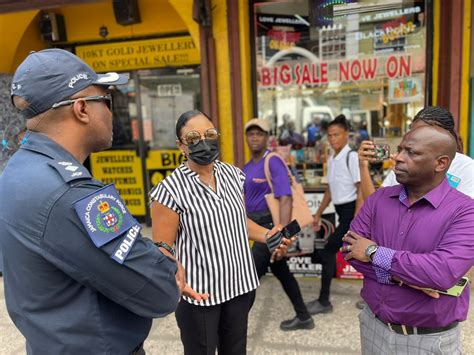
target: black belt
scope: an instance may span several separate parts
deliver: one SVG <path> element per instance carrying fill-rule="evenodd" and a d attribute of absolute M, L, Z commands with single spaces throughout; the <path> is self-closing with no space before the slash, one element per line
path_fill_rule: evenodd
<path fill-rule="evenodd" d="M 247 213 L 247 217 L 257 224 L 267 226 L 265 225 L 273 224 L 272 216 L 271 215 L 270 211 L 266 210 L 264 211 Z"/>
<path fill-rule="evenodd" d="M 379 320 L 385 325 L 392 331 L 398 334 L 409 335 L 417 334 L 419 335 L 423 335 L 437 333 L 447 331 L 456 327 L 460 322 L 456 321 L 444 327 L 437 327 L 433 328 L 429 327 L 414 327 L 396 324 L 389 323 L 384 321 L 377 317 L 378 321 Z"/>

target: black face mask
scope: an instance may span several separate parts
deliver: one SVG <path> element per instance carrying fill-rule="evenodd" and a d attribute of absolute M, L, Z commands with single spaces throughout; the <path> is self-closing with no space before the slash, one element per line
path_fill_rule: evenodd
<path fill-rule="evenodd" d="M 189 146 L 189 159 L 195 163 L 199 165 L 208 165 L 215 161 L 218 157 L 220 152 L 219 151 L 219 146 L 217 140 L 200 140 L 199 143 L 193 146 Z"/>

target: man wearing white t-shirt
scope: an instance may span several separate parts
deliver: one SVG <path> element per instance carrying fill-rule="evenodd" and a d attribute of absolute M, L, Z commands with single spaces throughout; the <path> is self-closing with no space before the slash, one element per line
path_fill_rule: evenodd
<path fill-rule="evenodd" d="M 329 123 L 327 131 L 328 141 L 334 151 L 328 160 L 327 167 L 327 172 L 328 186 L 325 191 L 323 199 L 314 217 L 314 224 L 315 230 L 319 230 L 320 220 L 324 211 L 332 200 L 339 218 L 339 223 L 333 234 L 329 237 L 324 249 L 320 252 L 322 268 L 321 288 L 319 298 L 308 303 L 307 307 L 310 314 L 327 313 L 331 312 L 333 307 L 329 300 L 331 283 L 335 268 L 336 262 L 336 254 L 342 245 L 342 238 L 349 228 L 351 222 L 355 214 L 358 191 L 358 187 L 360 179 L 358 157 L 357 153 L 351 150 L 348 144 L 348 127 L 347 122 L 344 116 L 340 115 Z"/>

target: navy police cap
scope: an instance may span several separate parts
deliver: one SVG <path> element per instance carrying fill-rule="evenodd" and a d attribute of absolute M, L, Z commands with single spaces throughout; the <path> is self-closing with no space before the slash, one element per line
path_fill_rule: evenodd
<path fill-rule="evenodd" d="M 128 80 L 127 76 L 113 72 L 102 74 L 97 74 L 91 67 L 78 57 L 70 52 L 61 49 L 53 48 L 30 53 L 17 69 L 14 75 L 11 87 L 11 97 L 18 96 L 24 99 L 30 105 L 20 113 L 26 118 L 31 118 L 52 108 L 53 104 L 69 98 L 74 94 L 92 85 L 100 85 L 105 86 L 125 84 Z"/>

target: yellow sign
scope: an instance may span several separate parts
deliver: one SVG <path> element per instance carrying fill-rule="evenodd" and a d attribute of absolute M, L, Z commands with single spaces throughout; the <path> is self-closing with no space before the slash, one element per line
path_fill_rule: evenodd
<path fill-rule="evenodd" d="M 140 158 L 136 155 L 135 151 L 118 150 L 116 151 L 109 151 L 91 154 L 91 169 L 94 177 L 106 184 L 114 183 L 120 195 L 124 201 L 132 215 L 139 216 L 145 216 L 146 210 L 143 181 Z"/>
<path fill-rule="evenodd" d="M 191 36 L 180 37 L 122 42 L 103 44 L 79 46 L 76 47 L 76 54 L 92 67 L 96 72 L 123 71 L 138 69 L 174 66 L 194 65 L 200 63 L 200 56 Z"/>
<path fill-rule="evenodd" d="M 184 158 L 179 150 L 153 150 L 149 152 L 147 160 L 147 169 L 150 175 L 150 182 L 152 186 L 156 185 L 160 182 L 166 177 L 170 175 L 182 162 Z"/>

